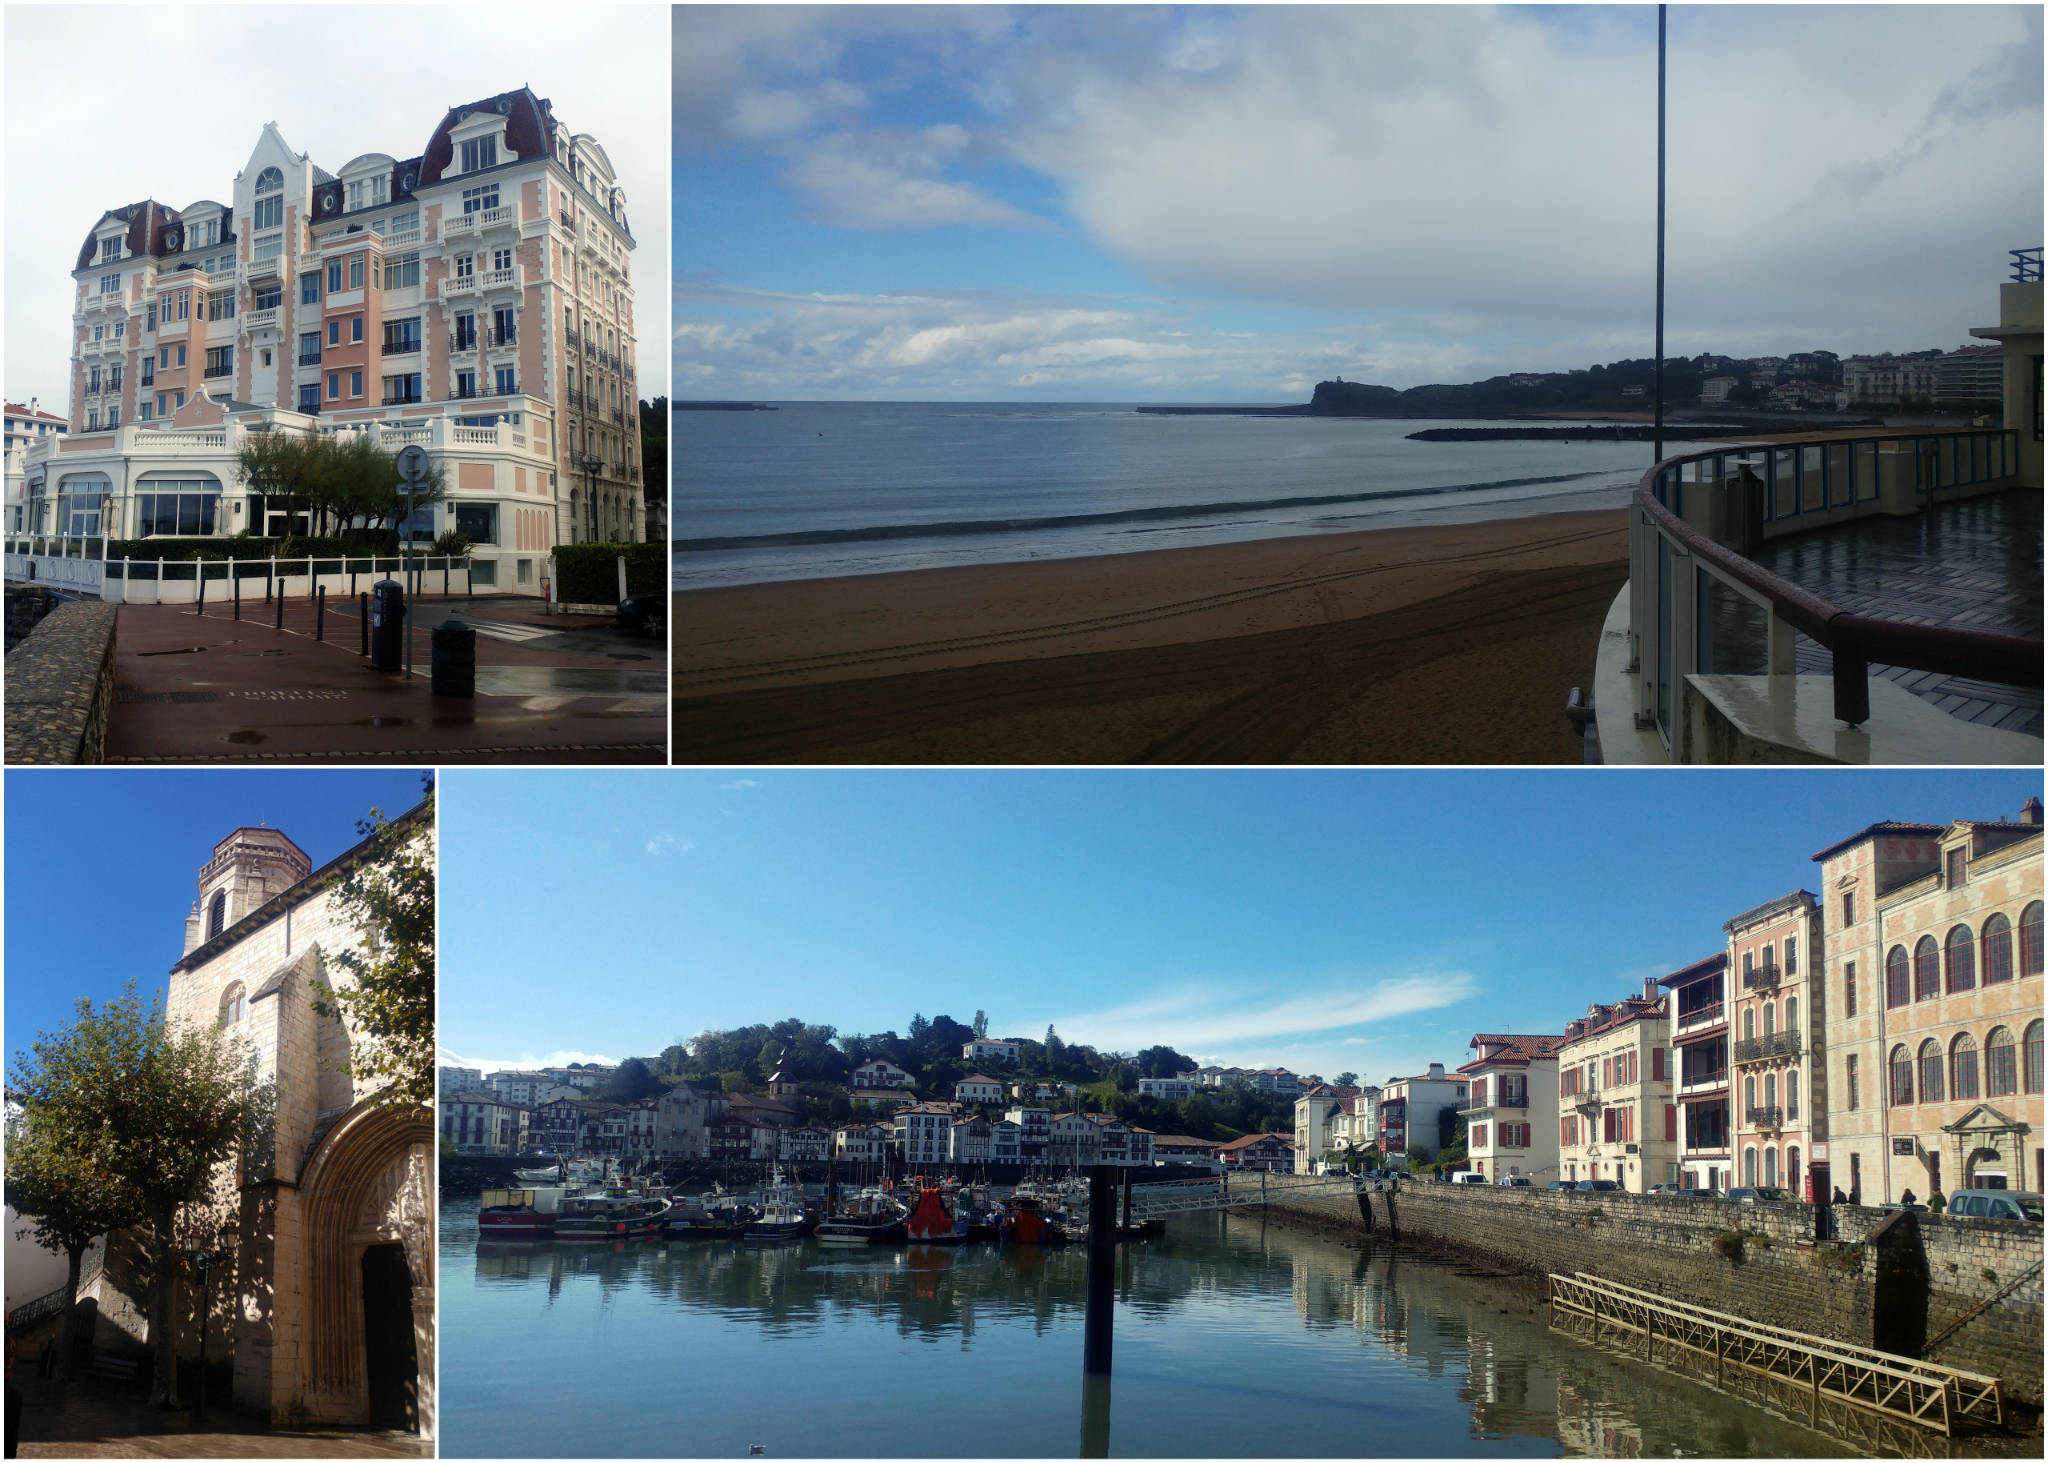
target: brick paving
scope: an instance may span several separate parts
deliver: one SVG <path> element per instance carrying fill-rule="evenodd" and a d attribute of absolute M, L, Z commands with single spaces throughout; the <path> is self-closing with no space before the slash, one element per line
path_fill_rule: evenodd
<path fill-rule="evenodd" d="M 189 1410 L 168 1411 L 149 1408 L 115 1385 L 82 1379 L 69 1384 L 60 1397 L 44 1384 L 28 1383 L 21 1423 L 19 1457 L 72 1458 L 341 1458 L 346 1457 L 429 1458 L 435 1455 L 433 1442 L 411 1435 L 370 1428 L 273 1428 L 222 1405 L 210 1406 L 207 1424 L 194 1425 Z"/>
<path fill-rule="evenodd" d="M 2019 491 L 1939 505 L 1925 514 L 1902 518 L 1873 518 L 1768 542 L 1750 556 L 1764 568 L 1854 612 L 1917 624 L 1951 626 L 2040 639 L 2043 633 L 2043 506 L 2039 492 Z M 2004 686 L 1931 672 L 1872 664 L 1872 674 L 1890 679 L 1961 720 L 2040 737 L 2044 728 L 2042 688 Z M 1761 617 L 1727 603 L 1733 596 L 1716 596 L 1717 668 L 1761 670 Z M 1800 673 L 1831 674 L 1831 652 L 1801 634 L 1795 638 L 1795 664 Z M 1742 634 L 1737 625 L 1753 621 L 1747 656 L 1725 650 Z"/>
<path fill-rule="evenodd" d="M 660 763 L 666 760 L 666 647 L 620 635 L 607 617 L 547 615 L 534 600 L 426 596 L 415 602 L 414 677 L 375 671 L 360 654 L 362 625 L 354 601 L 329 599 L 322 639 L 316 639 L 316 609 L 302 597 L 283 601 L 283 628 L 276 627 L 277 605 L 245 598 L 238 622 L 230 605 L 210 602 L 201 616 L 190 606 L 120 606 L 116 643 L 116 701 L 105 747 L 108 762 L 519 762 Z M 475 698 L 436 697 L 430 692 L 431 628 L 451 619 L 478 631 Z"/>

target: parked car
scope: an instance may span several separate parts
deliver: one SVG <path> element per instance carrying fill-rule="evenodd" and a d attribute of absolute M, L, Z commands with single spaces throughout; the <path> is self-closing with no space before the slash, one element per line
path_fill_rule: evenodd
<path fill-rule="evenodd" d="M 1451 1175 L 1451 1182 L 1455 1184 L 1472 1185 L 1482 1185 L 1487 1182 L 1482 1174 L 1471 1171 L 1461 1171 Z"/>
<path fill-rule="evenodd" d="M 1676 1184 L 1659 1183 L 1651 1186 L 1646 1192 L 1652 1195 L 1681 1195 L 1691 1192 Z"/>
<path fill-rule="evenodd" d="M 1958 1192 L 1949 1198 L 1946 1212 L 1950 1215 L 1978 1218 L 2000 1219 L 2031 1223 L 2038 1226 L 2043 1223 L 2043 1197 L 2039 1193 L 2005 1190 L 1973 1189 Z"/>
<path fill-rule="evenodd" d="M 623 632 L 640 635 L 653 639 L 664 638 L 668 596 L 664 593 L 651 593 L 629 597 L 618 604 L 616 626 Z"/>
<path fill-rule="evenodd" d="M 1794 1200 L 1794 1195 L 1782 1188 L 1770 1186 L 1748 1186 L 1728 1189 L 1725 1198 L 1741 1203 L 1786 1202 Z"/>
<path fill-rule="evenodd" d="M 1498 1186 L 1516 1188 L 1534 1188 L 1533 1180 L 1525 1176 L 1515 1175 L 1500 1178 L 1497 1182 Z"/>
<path fill-rule="evenodd" d="M 1572 1191 L 1576 1186 L 1572 1181 L 1562 1180 L 1553 1180 L 1544 1186 L 1548 1191 Z"/>
<path fill-rule="evenodd" d="M 1617 1191 L 1620 1186 L 1616 1181 L 1600 1179 L 1590 1179 L 1576 1182 L 1572 1187 L 1578 1192 L 1602 1192 Z"/>

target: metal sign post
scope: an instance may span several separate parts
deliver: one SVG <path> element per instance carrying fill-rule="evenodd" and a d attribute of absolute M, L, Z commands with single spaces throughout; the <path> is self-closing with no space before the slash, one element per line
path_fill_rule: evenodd
<path fill-rule="evenodd" d="M 416 617 L 411 600 L 414 594 L 412 575 L 412 519 L 414 515 L 416 491 L 427 484 L 429 468 L 427 451 L 416 443 L 402 448 L 397 456 L 397 470 L 400 484 L 406 489 L 406 511 L 402 536 L 403 559 L 407 599 L 406 606 L 406 624 L 405 675 L 410 680 L 413 672 L 413 625 Z"/>

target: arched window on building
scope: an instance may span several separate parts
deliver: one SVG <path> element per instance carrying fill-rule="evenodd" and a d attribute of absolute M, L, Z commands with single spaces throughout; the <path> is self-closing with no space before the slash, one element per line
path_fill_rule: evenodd
<path fill-rule="evenodd" d="M 1920 1100 L 1924 1103 L 1936 1103 L 1944 1100 L 1944 1064 L 1942 1051 L 1937 1041 L 1931 1039 L 1924 1040 L 1919 1049 Z"/>
<path fill-rule="evenodd" d="M 223 1027 L 232 1027 L 239 1024 L 247 1014 L 247 1002 L 245 990 L 240 981 L 231 983 L 223 994 L 220 1005 L 219 1024 Z"/>
<path fill-rule="evenodd" d="M 283 177 L 280 169 L 272 165 L 261 170 L 255 182 L 253 191 L 260 194 L 278 191 L 283 188 Z"/>
<path fill-rule="evenodd" d="M 1983 975 L 1983 984 L 1988 985 L 2009 981 L 2013 976 L 2011 923 L 2003 913 L 1994 913 L 1985 922 L 1981 936 Z"/>
<path fill-rule="evenodd" d="M 1785 1184 L 1793 1193 L 1795 1197 L 1801 1197 L 1801 1188 L 1800 1149 L 1796 1144 L 1787 1148 L 1785 1158 Z"/>
<path fill-rule="evenodd" d="M 1913 1101 L 1913 1080 L 1911 1052 L 1902 1044 L 1894 1047 L 1890 1055 L 1889 1064 L 1890 1081 L 1889 1086 L 1891 1106 L 1911 1105 Z"/>
<path fill-rule="evenodd" d="M 1785 1015 L 1784 1022 L 1785 1030 L 1789 1033 L 1796 1033 L 1798 1029 L 1798 999 L 1796 995 L 1788 995 L 1785 1002 Z"/>
<path fill-rule="evenodd" d="M 1950 994 L 1975 989 L 1976 981 L 1974 940 L 1968 925 L 1956 925 L 1948 934 L 1946 942 L 1946 989 Z"/>
<path fill-rule="evenodd" d="M 2040 975 L 2043 969 L 2042 930 L 2043 902 L 2037 901 L 2026 906 L 2021 916 L 2019 932 L 2019 972 L 2022 977 Z"/>
<path fill-rule="evenodd" d="M 1777 1150 L 1773 1147 L 1768 1147 L 1763 1150 L 1764 1168 L 1764 1177 L 1763 1182 L 1767 1185 L 1776 1185 L 1778 1181 L 1777 1168 Z"/>
<path fill-rule="evenodd" d="M 2017 1095 L 2017 1075 L 2013 1037 L 2009 1029 L 2001 1026 L 1993 1029 L 1986 1041 L 1985 1058 L 1986 1096 L 1994 1098 Z"/>
<path fill-rule="evenodd" d="M 1757 1107 L 1756 1077 L 1752 1074 L 1745 1076 L 1744 1085 L 1745 1111 L 1752 1111 Z"/>
<path fill-rule="evenodd" d="M 1776 1108 L 1778 1104 L 1778 1082 L 1776 1073 L 1767 1073 L 1764 1079 L 1764 1105 L 1766 1109 Z"/>
<path fill-rule="evenodd" d="M 1743 1014 L 1743 1037 L 1745 1041 L 1755 1040 L 1755 1007 L 1745 1007 Z"/>
<path fill-rule="evenodd" d="M 1940 993 L 1940 977 L 1939 946 L 1932 935 L 1926 935 L 1917 943 L 1914 952 L 1914 997 L 1915 1001 L 1933 998 Z"/>
<path fill-rule="evenodd" d="M 1799 1118 L 1800 1086 L 1800 1076 L 1796 1068 L 1786 1072 L 1786 1119 L 1788 1123 L 1796 1122 Z"/>
<path fill-rule="evenodd" d="M 226 892 L 222 890 L 216 892 L 209 904 L 207 924 L 207 938 L 211 939 L 221 934 L 225 926 Z"/>
<path fill-rule="evenodd" d="M 1754 1187 L 1757 1182 L 1757 1150 L 1753 1147 L 1744 1148 L 1743 1157 L 1743 1181 L 1745 1186 Z"/>
<path fill-rule="evenodd" d="M 2026 1028 L 2022 1044 L 2022 1071 L 2025 1093 L 2032 1095 L 2042 1094 L 2043 1089 L 2043 1022 L 2037 1019 Z"/>
<path fill-rule="evenodd" d="M 1909 1004 L 1910 990 L 1908 971 L 1908 955 L 1903 946 L 1894 946 L 1887 955 L 1885 964 L 1886 982 L 1886 1007 L 1896 1008 Z"/>
<path fill-rule="evenodd" d="M 1763 1026 L 1763 1036 L 1767 1039 L 1773 1036 L 1776 1030 L 1776 1008 L 1774 1002 L 1767 1001 L 1762 1004 Z"/>
<path fill-rule="evenodd" d="M 1975 1100 L 1979 1095 L 1978 1068 L 1978 1047 L 1974 1037 L 1966 1032 L 1957 1036 L 1951 1046 L 1950 1060 L 1952 1097 L 1957 1100 Z"/>

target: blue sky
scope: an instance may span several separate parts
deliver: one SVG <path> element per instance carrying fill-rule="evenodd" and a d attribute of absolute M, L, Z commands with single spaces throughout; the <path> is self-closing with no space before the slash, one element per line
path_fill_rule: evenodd
<path fill-rule="evenodd" d="M 674 393 L 677 398 L 1297 401 L 1328 375 L 1404 387 L 1653 353 L 1656 23 L 1654 7 L 1310 6 L 680 6 L 674 13 Z M 2037 244 L 2042 213 L 2042 36 L 2040 7 L 1674 7 L 1670 15 L 1668 348 L 1672 354 L 1955 348 L 1994 312 L 2007 249 Z"/>
<path fill-rule="evenodd" d="M 243 770 L 219 771 L 89 769 L 5 772 L 5 1048 L 10 1071 L 16 1050 L 71 1021 L 77 998 L 117 999 L 125 982 L 134 978 L 145 1003 L 164 989 L 169 968 L 183 953 L 184 921 L 197 895 L 197 877 L 216 843 L 238 826 L 264 824 L 284 830 L 319 866 L 359 840 L 356 824 L 374 805 L 392 816 L 416 804 L 422 792 L 418 771 Z"/>
<path fill-rule="evenodd" d="M 2013 818 L 2043 778 L 2022 772 L 1536 772 L 1084 772 L 814 771 L 546 773 L 451 770 L 442 779 L 442 1048 L 485 1067 L 649 1054 L 701 1030 L 797 1016 L 850 1031 L 905 1030 L 913 1014 L 988 1015 L 995 1034 L 1063 1037 L 1121 1051 L 1166 1041 L 1192 1057 L 1381 1079 L 1437 1061 L 1461 1063 L 1474 1030 L 1560 1031 L 1562 1021 L 1720 948 L 1722 921 L 1816 880 L 1813 852 L 1880 819 Z"/>

